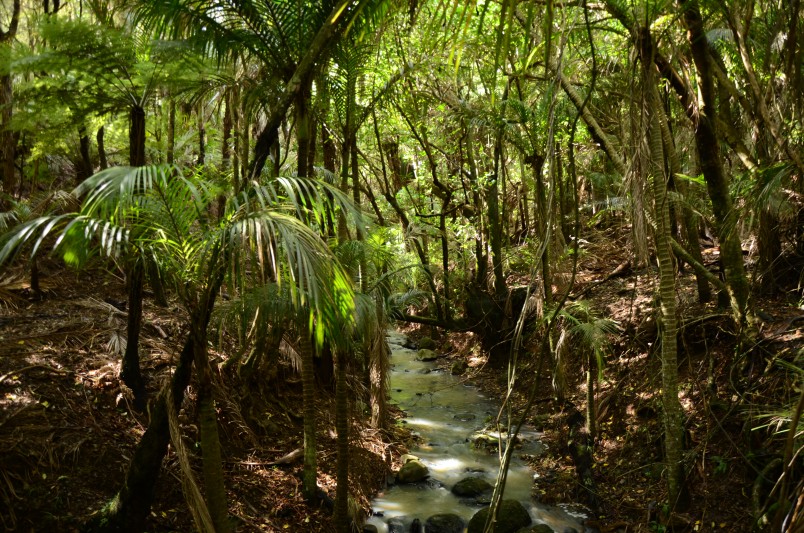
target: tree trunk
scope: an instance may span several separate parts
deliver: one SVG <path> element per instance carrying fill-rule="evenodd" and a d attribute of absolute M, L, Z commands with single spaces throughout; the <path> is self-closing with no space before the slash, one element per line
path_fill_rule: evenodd
<path fill-rule="evenodd" d="M 339 350 L 337 354 L 336 369 L 335 420 L 337 436 L 337 454 L 336 479 L 337 483 L 334 514 L 335 527 L 338 533 L 348 533 L 350 529 L 348 513 L 348 505 L 349 483 L 348 477 L 349 469 L 349 445 L 348 394 L 346 379 L 346 367 L 345 354 L 343 350 Z"/>
<path fill-rule="evenodd" d="M 254 160 L 251 166 L 250 177 L 254 179 L 258 178 L 263 169 L 268 158 L 271 147 L 278 138 L 278 130 L 290 106 L 296 98 L 305 80 L 308 80 L 325 49 L 333 44 L 340 34 L 342 17 L 351 0 L 343 0 L 337 4 L 317 32 L 306 53 L 297 66 L 295 71 L 287 83 L 283 92 L 267 120 L 264 128 L 256 139 Z"/>
<path fill-rule="evenodd" d="M 217 533 L 226 533 L 232 529 L 228 517 L 228 507 L 224 482 L 223 467 L 216 412 L 213 393 L 212 374 L 208 359 L 206 326 L 207 320 L 203 315 L 199 317 L 193 317 L 193 341 L 194 361 L 197 369 L 198 383 L 197 403 L 202 454 L 202 468 L 204 476 L 205 499 Z"/>
<path fill-rule="evenodd" d="M 17 187 L 16 175 L 14 166 L 15 150 L 15 145 L 13 132 L 10 128 L 10 124 L 12 116 L 13 97 L 12 88 L 12 79 L 10 75 L 0 76 L 0 168 L 2 171 L 2 176 L 3 192 L 13 198 Z"/>
<path fill-rule="evenodd" d="M 231 111 L 232 129 L 232 147 L 231 151 L 232 167 L 232 176 L 233 190 L 235 195 L 239 194 L 241 187 L 240 183 L 241 169 L 243 163 L 240 150 L 241 124 L 240 87 L 236 85 L 232 88 L 229 103 Z"/>
<path fill-rule="evenodd" d="M 697 218 L 690 206 L 685 203 L 680 206 L 682 212 L 683 240 L 687 252 L 700 264 L 704 264 L 697 230 Z M 657 109 L 657 116 L 661 130 L 663 146 L 672 176 L 678 176 L 681 172 L 681 167 L 672 137 L 665 112 L 659 114 Z M 711 300 L 711 292 L 706 277 L 696 270 L 696 275 L 698 298 L 701 303 L 705 303 Z M 678 177 L 675 181 L 677 191 L 685 199 L 688 195 L 688 188 L 686 182 Z"/>
<path fill-rule="evenodd" d="M 203 105 L 199 104 L 197 111 L 197 118 L 198 144 L 199 151 L 197 161 L 197 165 L 202 166 L 205 164 L 206 154 L 206 134 L 204 118 L 204 110 Z"/>
<path fill-rule="evenodd" d="M 98 147 L 99 163 L 100 170 L 105 170 L 108 166 L 107 154 L 106 154 L 104 138 L 105 138 L 105 127 L 101 126 L 98 130 L 96 135 L 96 139 Z"/>
<path fill-rule="evenodd" d="M 147 393 L 144 380 L 141 373 L 138 348 L 141 328 L 144 281 L 144 266 L 141 258 L 134 257 L 128 271 L 127 287 L 128 297 L 127 336 L 125 354 L 124 352 L 121 368 L 120 378 L 132 391 L 134 395 L 134 406 L 139 411 L 145 411 L 147 399 Z"/>
<path fill-rule="evenodd" d="M 168 123 L 166 157 L 167 165 L 173 165 L 175 160 L 175 137 L 176 115 L 176 106 L 175 102 L 172 98 L 169 100 Z"/>
<path fill-rule="evenodd" d="M 16 139 L 10 127 L 13 105 L 13 91 L 12 78 L 10 74 L 5 74 L 0 77 L 0 170 L 2 177 L 3 192 L 10 197 L 14 196 L 17 187 L 17 183 L 14 165 Z M 21 8 L 21 0 L 14 0 L 8 29 L 4 31 L 0 28 L 0 48 L 10 47 L 17 34 Z M 5 208 L 4 201 L 0 200 L 0 208 Z"/>
<path fill-rule="evenodd" d="M 737 222 L 737 212 L 733 207 L 728 185 L 728 180 L 723 168 L 720 156 L 720 145 L 716 127 L 716 114 L 714 89 L 708 43 L 697 0 L 679 0 L 679 5 L 683 12 L 694 63 L 698 72 L 699 88 L 702 99 L 702 105 L 696 117 L 695 139 L 702 170 L 713 207 L 721 250 L 720 260 L 724 272 L 735 322 L 741 331 L 745 324 L 749 286 L 745 271 Z"/>
<path fill-rule="evenodd" d="M 503 267 L 502 254 L 503 223 L 501 219 L 499 205 L 499 191 L 500 169 L 502 163 L 502 130 L 497 135 L 494 150 L 494 172 L 485 190 L 488 213 L 488 219 L 492 261 L 492 268 L 494 276 L 494 285 L 495 293 L 499 296 L 505 294 L 507 289 Z"/>
<path fill-rule="evenodd" d="M 678 396 L 677 333 L 675 274 L 671 245 L 669 203 L 665 173 L 665 159 L 662 142 L 659 113 L 663 113 L 655 84 L 653 60 L 650 47 L 643 46 L 640 51 L 643 73 L 643 90 L 647 97 L 646 105 L 648 116 L 648 144 L 650 151 L 649 166 L 654 198 L 655 242 L 660 274 L 659 286 L 661 318 L 661 349 L 662 401 L 664 420 L 668 492 L 670 509 L 676 510 L 683 487 L 682 460 L 683 438 L 682 411 Z M 643 45 L 649 41 L 649 29 L 643 29 L 644 33 L 648 38 L 640 40 Z"/>
<path fill-rule="evenodd" d="M 190 381 L 194 352 L 194 339 L 190 333 L 181 352 L 176 369 L 170 382 L 166 384 L 151 408 L 150 422 L 135 450 L 121 489 L 107 504 L 86 523 L 82 529 L 86 533 L 140 533 L 145 530 L 145 523 L 153 501 L 155 486 L 170 439 L 168 420 L 167 390 L 170 386 L 173 408 L 177 411 L 181 408 L 186 388 Z"/>
<path fill-rule="evenodd" d="M 129 165 L 133 167 L 144 166 L 146 162 L 145 153 L 146 125 L 146 117 L 144 109 L 138 105 L 134 105 L 130 108 L 129 117 L 130 121 L 129 128 L 129 147 L 130 151 L 129 158 Z"/>
<path fill-rule="evenodd" d="M 302 491 L 305 499 L 313 502 L 316 496 L 317 482 L 316 437 L 315 390 L 315 382 L 312 337 L 312 332 L 304 328 L 299 343 L 302 367 L 303 401 L 304 464 L 302 477 L 303 484 Z"/>
<path fill-rule="evenodd" d="M 594 353 L 591 349 L 587 355 L 586 384 L 587 389 L 586 392 L 587 399 L 586 406 L 586 430 L 591 441 L 594 442 L 596 430 L 596 417 L 595 394 L 595 385 L 597 368 L 596 365 L 596 358 Z"/>
<path fill-rule="evenodd" d="M 540 259 L 542 274 L 544 304 L 548 307 L 552 305 L 553 296 L 552 291 L 552 278 L 550 266 L 550 254 L 549 233 L 548 231 L 549 217 L 547 209 L 547 196 L 546 191 L 542 177 L 542 171 L 545 160 L 544 156 L 534 151 L 526 161 L 532 167 L 536 193 L 536 223 L 539 234 L 539 239 L 542 243 L 543 249 Z"/>
<path fill-rule="evenodd" d="M 221 147 L 221 154 L 222 166 L 224 170 L 228 170 L 231 162 L 231 141 L 233 126 L 232 99 L 233 99 L 231 89 L 225 93 L 224 104 L 225 107 L 223 121 L 223 137 Z"/>
<path fill-rule="evenodd" d="M 78 129 L 79 135 L 79 143 L 80 161 L 76 176 L 76 185 L 81 183 L 93 174 L 93 167 L 90 154 L 90 141 L 86 126 L 82 124 Z"/>
<path fill-rule="evenodd" d="M 372 342 L 369 351 L 370 404 L 371 408 L 371 417 L 370 424 L 372 428 L 386 430 L 388 421 L 388 409 L 387 400 L 389 383 L 388 378 L 389 356 L 387 343 L 385 337 L 386 318 L 383 303 L 383 295 L 378 291 L 375 295 L 375 303 L 377 322 L 380 334 L 378 342 Z"/>
<path fill-rule="evenodd" d="M 146 402 L 146 390 L 140 369 L 138 348 L 142 317 L 144 278 L 144 267 L 142 257 L 132 257 L 130 261 L 129 270 L 127 274 L 128 308 L 126 350 L 123 359 L 121 371 L 121 378 L 132 390 L 134 394 L 134 406 L 139 410 L 144 410 Z M 145 162 L 145 114 L 142 107 L 135 105 L 130 108 L 130 127 L 129 132 L 130 166 L 143 166 Z M 134 250 L 134 254 L 141 253 Z"/>

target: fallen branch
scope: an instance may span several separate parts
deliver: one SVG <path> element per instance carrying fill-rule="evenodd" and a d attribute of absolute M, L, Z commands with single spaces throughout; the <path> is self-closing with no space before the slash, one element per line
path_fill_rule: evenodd
<path fill-rule="evenodd" d="M 725 283 L 703 265 L 695 260 L 676 240 L 671 238 L 670 241 L 673 252 L 680 258 L 692 266 L 695 272 L 702 275 L 719 290 L 722 291 L 726 290 Z"/>
<path fill-rule="evenodd" d="M 623 277 L 630 273 L 631 265 L 630 260 L 626 260 L 617 266 L 614 270 L 601 280 L 592 283 L 584 288 L 576 294 L 570 296 L 569 299 L 575 300 L 580 298 L 593 289 L 617 277 Z"/>
<path fill-rule="evenodd" d="M 0 376 L 0 385 L 10 376 L 20 374 L 28 370 L 39 368 L 55 373 L 64 375 L 65 374 L 73 374 L 74 372 L 67 370 L 62 370 L 58 369 L 45 365 L 41 365 L 37 364 L 26 367 L 10 372 Z"/>

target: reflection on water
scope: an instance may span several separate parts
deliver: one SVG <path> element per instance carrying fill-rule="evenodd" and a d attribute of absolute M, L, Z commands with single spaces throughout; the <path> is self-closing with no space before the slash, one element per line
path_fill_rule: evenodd
<path fill-rule="evenodd" d="M 473 387 L 462 384 L 459 378 L 438 370 L 433 363 L 417 361 L 414 351 L 403 347 L 404 335 L 389 331 L 388 340 L 392 353 L 391 391 L 392 401 L 407 413 L 404 423 L 421 437 L 421 446 L 411 452 L 420 458 L 430 471 L 430 479 L 418 484 L 392 486 L 372 501 L 374 515 L 368 520 L 381 532 L 389 532 L 388 521 L 395 523 L 400 531 L 407 533 L 413 520 L 417 518 L 423 523 L 433 514 L 454 513 L 467 521 L 482 505 L 473 499 L 460 498 L 451 493 L 452 486 L 467 476 L 480 477 L 494 485 L 500 460 L 497 454 L 474 448 L 471 444 L 472 436 L 482 430 L 496 416 L 497 406 Z M 584 529 L 567 514 L 559 509 L 536 506 L 529 501 L 533 472 L 516 456 L 510 468 L 504 498 L 520 500 L 530 511 L 535 523 L 546 523 L 561 533 L 567 528 L 574 528 L 580 532 Z M 516 455 L 540 453 L 543 448 L 537 432 L 529 428 L 521 433 L 522 447 Z"/>

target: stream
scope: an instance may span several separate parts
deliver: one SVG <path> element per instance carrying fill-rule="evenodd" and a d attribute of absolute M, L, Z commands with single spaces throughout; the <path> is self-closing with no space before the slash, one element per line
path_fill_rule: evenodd
<path fill-rule="evenodd" d="M 474 498 L 458 497 L 450 491 L 456 483 L 465 477 L 480 477 L 494 485 L 499 466 L 498 452 L 475 448 L 473 441 L 496 416 L 499 402 L 486 397 L 475 387 L 464 384 L 460 378 L 437 368 L 435 363 L 416 360 L 417 351 L 404 347 L 406 336 L 390 330 L 387 337 L 391 352 L 391 373 L 390 378 L 391 400 L 408 414 L 403 423 L 420 437 L 420 447 L 411 451 L 429 470 L 429 478 L 417 483 L 392 485 L 372 500 L 372 515 L 366 523 L 380 533 L 419 533 L 413 523 L 417 518 L 423 533 L 425 521 L 433 515 L 448 513 L 460 516 L 466 523 L 490 498 L 490 492 Z M 522 447 L 516 451 L 510 467 L 504 498 L 519 500 L 526 508 L 535 524 L 547 524 L 557 533 L 585 532 L 580 522 L 583 517 L 564 508 L 534 504 L 530 497 L 534 473 L 519 456 L 538 455 L 544 448 L 539 433 L 531 428 L 524 428 L 520 435 Z"/>

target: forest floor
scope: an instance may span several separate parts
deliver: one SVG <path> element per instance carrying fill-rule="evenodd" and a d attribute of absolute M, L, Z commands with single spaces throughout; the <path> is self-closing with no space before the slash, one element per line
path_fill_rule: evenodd
<path fill-rule="evenodd" d="M 678 278 L 681 397 L 686 417 L 685 467 L 690 504 L 668 520 L 662 510 L 666 498 L 661 453 L 660 371 L 653 305 L 656 274 L 622 267 L 622 254 L 627 248 L 625 237 L 602 232 L 583 246 L 575 292 L 583 297 L 600 316 L 616 320 L 621 333 L 613 338 L 596 392 L 598 434 L 595 439 L 593 476 L 598 506 L 588 521 L 602 532 L 675 531 L 751 531 L 755 505 L 761 505 L 779 475 L 779 468 L 765 468 L 779 458 L 784 439 L 770 417 L 799 396 L 786 363 L 794 363 L 804 345 L 804 318 L 799 293 L 782 293 L 776 298 L 754 297 L 753 305 L 762 315 L 757 343 L 738 356 L 726 311 L 697 303 L 694 280 L 688 271 Z M 147 424 L 147 415 L 132 411 L 127 389 L 117 380 L 126 322 L 124 284 L 118 273 L 98 269 L 75 273 L 43 261 L 43 296 L 33 297 L 22 269 L 8 273 L 0 281 L 0 519 L 6 531 L 73 531 L 118 491 L 134 448 Z M 276 465 L 270 463 L 301 447 L 301 382 L 292 365 L 282 365 L 271 381 L 240 383 L 218 377 L 218 395 L 231 510 L 241 523 L 240 531 L 331 531 L 331 511 L 326 506 L 310 508 L 301 497 L 300 461 Z M 527 419 L 543 430 L 549 452 L 532 462 L 538 476 L 533 496 L 546 503 L 585 502 L 568 449 L 568 405 L 584 413 L 586 399 L 583 360 L 576 352 L 565 364 L 565 401 L 555 401 L 551 363 L 537 377 L 535 360 L 526 361 L 512 401 L 521 407 L 535 379 L 537 403 Z M 177 307 L 156 307 L 149 297 L 146 303 L 141 355 L 150 394 L 154 395 L 171 373 L 187 333 L 186 313 Z M 350 487 L 357 503 L 365 508 L 374 491 L 384 486 L 395 457 L 406 450 L 405 435 L 395 435 L 389 445 L 375 432 L 353 424 Z M 148 527 L 155 532 L 194 530 L 181 489 L 181 471 L 172 448 L 164 465 Z M 441 340 L 452 349 L 439 363 L 447 367 L 457 358 L 470 360 L 469 380 L 502 397 L 505 372 L 487 367 L 473 335 L 463 332 Z M 334 408 L 330 394 L 318 395 L 319 485 L 334 498 L 335 447 Z M 180 421 L 197 476 L 201 477 L 191 386 Z M 709 264 L 716 261 L 715 247 L 705 253 Z M 215 352 L 214 362 L 223 366 L 227 356 Z M 432 332 L 407 329 L 413 337 Z"/>
<path fill-rule="evenodd" d="M 584 245 L 573 295 L 582 294 L 599 317 L 616 320 L 620 331 L 607 351 L 601 380 L 596 385 L 596 431 L 592 470 L 597 505 L 586 524 L 605 533 L 683 531 L 754 532 L 754 516 L 780 475 L 780 461 L 786 434 L 779 434 L 774 416 L 798 402 L 795 372 L 786 363 L 800 363 L 804 348 L 804 316 L 799 289 L 768 298 L 752 295 L 752 305 L 761 317 L 756 342 L 738 354 L 728 313 L 713 304 L 698 304 L 694 277 L 689 270 L 678 277 L 680 397 L 685 416 L 684 470 L 686 474 L 687 502 L 668 510 L 662 458 L 661 379 L 656 320 L 652 309 L 658 275 L 647 270 L 637 271 L 623 263 L 623 250 L 628 250 L 626 236 L 601 233 Z M 543 431 L 548 452 L 531 462 L 537 477 L 532 496 L 547 504 L 589 501 L 588 492 L 581 487 L 570 452 L 568 418 L 574 413 L 586 414 L 586 384 L 583 348 L 579 343 L 565 363 L 565 399 L 560 403 L 553 388 L 554 362 L 547 362 L 537 377 L 536 346 L 530 346 L 511 401 L 521 411 L 535 382 L 536 403 L 526 419 Z M 493 396 L 504 398 L 507 385 L 504 371 L 490 368 L 477 352 L 478 341 L 469 333 L 451 335 L 444 341 L 453 350 L 440 364 L 448 369 L 454 360 L 470 358 L 469 379 Z M 703 251 L 708 266 L 715 270 L 718 250 L 713 247 Z M 795 472 L 792 483 L 802 495 L 801 472 Z M 418 330 L 413 336 L 432 333 Z"/>
<path fill-rule="evenodd" d="M 134 449 L 147 424 L 148 416 L 132 410 L 130 392 L 118 379 L 126 322 L 124 284 L 118 274 L 99 269 L 75 273 L 43 262 L 43 295 L 34 298 L 22 270 L 6 275 L 0 287 L 0 513 L 0 526 L 7 531 L 36 532 L 77 531 L 82 523 L 108 501 L 120 487 Z M 270 464 L 302 446 L 301 380 L 291 367 L 282 365 L 271 382 L 241 384 L 218 376 L 216 395 L 220 415 L 230 511 L 241 522 L 238 531 L 333 531 L 329 501 L 313 509 L 301 497 L 301 457 L 284 464 Z M 140 353 L 143 371 L 152 398 L 171 374 L 188 332 L 184 311 L 176 307 L 160 308 L 146 297 Z M 352 430 L 350 489 L 357 504 L 367 509 L 370 496 L 385 485 L 393 457 L 400 455 L 375 432 L 354 423 Z M 171 446 L 156 488 L 156 498 L 147 527 L 150 532 L 194 531 L 194 525 L 183 496 L 180 465 Z M 334 500 L 336 448 L 332 394 L 318 394 L 319 486 Z M 194 420 L 194 389 L 192 384 L 179 419 L 197 480 L 201 481 L 199 439 Z M 220 366 L 226 359 L 222 353 L 213 353 L 213 360 Z"/>

